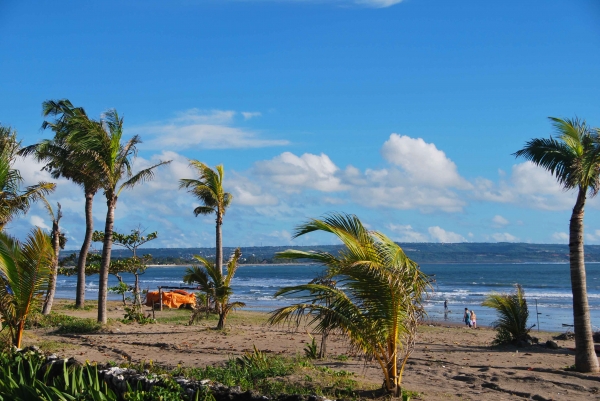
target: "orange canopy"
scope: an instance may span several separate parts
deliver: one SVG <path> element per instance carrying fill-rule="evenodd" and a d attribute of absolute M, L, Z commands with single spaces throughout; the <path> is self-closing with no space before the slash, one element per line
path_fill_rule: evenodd
<path fill-rule="evenodd" d="M 182 305 L 188 304 L 195 305 L 196 301 L 195 294 L 191 293 L 181 290 L 176 290 L 172 291 L 166 292 L 164 290 L 162 293 L 162 304 L 170 308 L 178 308 Z M 152 291 L 147 293 L 146 298 L 146 305 L 151 306 L 155 303 L 160 303 L 159 295 L 159 291 Z"/>

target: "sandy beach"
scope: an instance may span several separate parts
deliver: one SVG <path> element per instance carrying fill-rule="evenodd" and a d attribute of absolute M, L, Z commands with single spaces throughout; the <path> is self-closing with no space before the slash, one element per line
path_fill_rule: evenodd
<path fill-rule="evenodd" d="M 488 328 L 471 329 L 443 324 L 425 324 L 420 327 L 416 348 L 405 371 L 403 383 L 404 388 L 420 393 L 419 400 L 504 400 L 523 399 L 546 400 L 587 400 L 600 398 L 600 375 L 582 374 L 566 370 L 574 361 L 572 340 L 556 341 L 561 348 L 553 350 L 542 346 L 518 347 L 491 347 L 495 332 Z M 24 345 L 35 345 L 65 357 L 73 356 L 80 361 L 113 362 L 120 363 L 128 360 L 135 363 L 152 360 L 155 364 L 171 367 L 179 365 L 193 367 L 221 364 L 229 358 L 251 350 L 254 345 L 263 352 L 292 356 L 302 353 L 306 343 L 310 341 L 307 328 L 301 327 L 297 330 L 289 330 L 285 327 L 269 327 L 265 325 L 267 313 L 240 311 L 231 315 L 223 332 L 214 331 L 215 321 L 206 321 L 191 327 L 182 323 L 191 313 L 186 310 L 172 310 L 156 311 L 156 317 L 161 319 L 162 323 L 142 325 L 121 323 L 115 320 L 123 316 L 122 304 L 110 302 L 110 323 L 101 333 L 87 334 L 58 334 L 52 329 L 27 330 Z M 360 388 L 371 389 L 379 387 L 382 381 L 380 369 L 375 363 L 365 363 L 363 359 L 350 353 L 343 337 L 334 335 L 328 343 L 329 357 L 317 364 L 353 372 Z M 77 311 L 61 307 L 72 301 L 60 300 L 56 308 L 58 312 L 75 316 L 96 318 L 96 309 Z M 536 333 L 542 344 L 553 337 L 552 333 Z"/>

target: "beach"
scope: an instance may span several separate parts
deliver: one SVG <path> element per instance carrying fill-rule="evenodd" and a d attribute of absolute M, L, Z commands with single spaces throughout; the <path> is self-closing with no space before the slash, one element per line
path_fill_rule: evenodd
<path fill-rule="evenodd" d="M 600 374 L 581 374 L 564 369 L 574 363 L 573 340 L 555 340 L 560 348 L 552 349 L 537 345 L 522 348 L 490 346 L 495 334 L 490 328 L 470 329 L 464 326 L 441 323 L 420 325 L 415 350 L 406 367 L 403 382 L 403 388 L 419 393 L 418 400 L 503 400 L 524 399 L 547 400 L 589 400 L 600 396 Z M 122 305 L 111 300 L 109 307 L 110 324 L 98 334 L 57 334 L 54 329 L 33 329 L 26 332 L 24 346 L 35 345 L 65 357 L 74 357 L 81 362 L 152 362 L 167 367 L 183 366 L 194 367 L 223 364 L 229 358 L 242 355 L 255 347 L 266 353 L 287 356 L 303 354 L 303 349 L 310 340 L 307 328 L 270 327 L 265 324 L 268 314 L 261 312 L 238 311 L 231 314 L 223 332 L 213 331 L 216 321 L 210 320 L 191 326 L 185 324 L 190 310 L 173 310 L 155 311 L 156 318 L 161 318 L 163 323 L 141 325 L 137 324 L 124 324 L 115 320 L 123 317 Z M 314 363 L 334 369 L 352 372 L 360 388 L 373 389 L 381 386 L 382 378 L 379 366 L 374 362 L 365 363 L 364 359 L 349 352 L 348 344 L 341 335 L 333 335 L 328 343 L 328 358 Z M 64 308 L 73 301 L 58 299 L 55 311 L 73 316 L 96 318 L 96 309 L 76 310 Z M 539 337 L 540 345 L 553 338 L 553 333 L 541 332 L 532 334 Z M 145 313 L 152 313 L 147 307 Z"/>

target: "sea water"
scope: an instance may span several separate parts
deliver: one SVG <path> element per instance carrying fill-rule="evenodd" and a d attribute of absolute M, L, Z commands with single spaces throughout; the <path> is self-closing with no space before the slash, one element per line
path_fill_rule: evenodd
<path fill-rule="evenodd" d="M 421 269 L 433 278 L 433 289 L 425 305 L 430 320 L 461 323 L 465 307 L 476 312 L 478 325 L 492 325 L 496 317 L 495 311 L 480 305 L 486 295 L 493 292 L 512 292 L 517 282 L 523 287 L 529 307 L 529 326 L 537 325 L 532 330 L 565 331 L 573 323 L 569 268 L 568 264 L 422 264 Z M 317 265 L 241 265 L 232 282 L 234 293 L 231 300 L 245 302 L 247 310 L 270 311 L 297 302 L 298 298 L 273 298 L 274 293 L 283 287 L 307 283 L 322 272 L 323 268 Z M 158 286 L 187 286 L 181 281 L 187 266 L 165 267 L 149 267 L 140 278 L 141 289 L 156 290 Z M 588 263 L 586 267 L 588 295 L 593 325 L 600 326 L 600 264 Z M 57 297 L 75 299 L 76 277 L 60 276 L 57 282 Z M 98 274 L 86 277 L 86 299 L 96 299 L 98 290 Z M 123 274 L 126 283 L 134 283 L 131 275 Z M 109 286 L 117 285 L 117 279 L 110 275 Z M 109 293 L 109 299 L 120 300 L 119 295 Z M 443 301 L 448 300 L 448 312 L 444 312 Z"/>

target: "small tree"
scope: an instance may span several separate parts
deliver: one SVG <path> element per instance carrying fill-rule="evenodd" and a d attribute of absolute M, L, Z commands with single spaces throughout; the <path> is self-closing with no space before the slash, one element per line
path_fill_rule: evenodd
<path fill-rule="evenodd" d="M 482 305 L 496 310 L 499 319 L 492 324 L 497 332 L 496 338 L 494 342 L 498 344 L 515 343 L 519 341 L 528 339 L 530 328 L 526 327 L 529 313 L 525 296 L 524 291 L 520 285 L 516 283 L 514 292 L 509 294 L 498 294 L 494 293 L 487 295 Z"/>
<path fill-rule="evenodd" d="M 233 291 L 230 285 L 235 273 L 239 266 L 238 261 L 241 256 L 241 250 L 237 247 L 227 264 L 227 274 L 224 276 L 219 268 L 213 263 L 198 255 L 194 255 L 194 258 L 200 262 L 202 266 L 193 266 L 187 269 L 183 281 L 190 284 L 195 283 L 200 285 L 200 290 L 206 293 L 208 298 L 214 298 L 215 308 L 219 316 L 219 321 L 216 328 L 220 330 L 224 328 L 225 322 L 229 312 L 237 308 L 245 306 L 244 302 L 229 302 L 231 296 Z"/>
<path fill-rule="evenodd" d="M 52 225 L 51 238 L 54 256 L 51 275 L 48 289 L 42 310 L 42 314 L 46 315 L 50 314 L 56 289 L 56 279 L 58 271 L 59 257 L 60 250 L 64 249 L 67 240 L 63 233 L 61 233 L 59 225 L 60 220 L 62 217 L 61 206 L 58 202 L 56 213 L 44 196 L 41 199 L 44 203 L 47 210 L 52 220 Z"/>
<path fill-rule="evenodd" d="M 26 320 L 33 307 L 39 302 L 48 287 L 48 281 L 51 274 L 51 268 L 54 258 L 50 237 L 39 228 L 34 228 L 24 243 L 0 231 L 0 314 L 8 327 L 12 344 L 18 348 L 20 348 Z"/>

